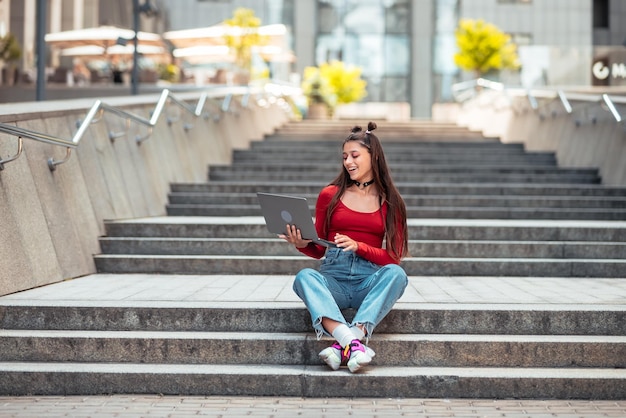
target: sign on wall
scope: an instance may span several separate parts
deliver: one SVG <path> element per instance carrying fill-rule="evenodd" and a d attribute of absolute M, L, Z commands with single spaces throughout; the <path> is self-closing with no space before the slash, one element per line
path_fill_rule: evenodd
<path fill-rule="evenodd" d="M 592 77 L 592 85 L 599 85 L 610 86 L 613 85 L 626 85 L 626 53 L 621 51 L 623 48 L 611 50 L 606 50 L 609 48 L 603 48 L 604 50 L 600 51 L 596 49 L 591 69 Z"/>

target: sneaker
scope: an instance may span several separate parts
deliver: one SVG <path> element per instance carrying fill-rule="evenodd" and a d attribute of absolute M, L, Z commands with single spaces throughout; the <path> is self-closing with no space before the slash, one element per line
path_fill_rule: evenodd
<path fill-rule="evenodd" d="M 338 370 L 345 359 L 343 353 L 341 345 L 336 341 L 330 346 L 324 349 L 319 354 L 320 359 L 324 361 L 332 370 Z"/>
<path fill-rule="evenodd" d="M 350 371 L 354 373 L 361 369 L 364 366 L 368 365 L 371 361 L 373 356 L 371 356 L 368 352 L 374 353 L 372 350 L 362 344 L 359 340 L 355 339 L 348 345 L 344 348 L 343 355 L 347 360 L 347 365 Z"/>

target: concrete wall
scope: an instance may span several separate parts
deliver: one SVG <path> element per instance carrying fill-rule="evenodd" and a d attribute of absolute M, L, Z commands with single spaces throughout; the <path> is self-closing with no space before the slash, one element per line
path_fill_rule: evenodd
<path fill-rule="evenodd" d="M 598 103 L 570 100 L 573 110 L 571 114 L 566 113 L 557 101 L 551 100 L 540 101 L 538 110 L 531 109 L 525 97 L 514 97 L 511 102 L 505 97 L 492 92 L 484 92 L 453 111 L 444 112 L 440 108 L 434 114 L 454 114 L 458 124 L 492 137 L 500 137 L 502 142 L 515 143 L 524 143 L 527 151 L 544 151 L 555 152 L 559 167 L 598 168 L 604 186 L 626 187 L 626 125 L 623 121 L 619 124 L 612 115 Z"/>
<path fill-rule="evenodd" d="M 146 127 L 132 123 L 126 135 L 111 142 L 109 132 L 122 132 L 126 125 L 122 118 L 107 112 L 100 121 L 91 125 L 68 161 L 51 172 L 47 164 L 47 158 L 63 159 L 66 152 L 65 148 L 27 139 L 23 140 L 23 154 L 0 172 L 0 295 L 11 293 L 93 273 L 95 269 L 93 255 L 99 253 L 98 237 L 104 234 L 103 220 L 164 215 L 171 182 L 206 182 L 209 164 L 230 163 L 233 148 L 247 148 L 251 141 L 261 139 L 289 120 L 287 114 L 277 104 L 263 109 L 251 100 L 248 108 L 235 104 L 236 112 L 220 113 L 220 121 L 180 112 L 180 108 L 170 102 L 148 140 L 137 144 L 135 137 L 146 133 Z M 83 118 L 96 100 L 69 100 L 63 101 L 0 105 L 0 122 L 71 140 L 77 129 L 76 121 Z M 159 95 L 108 99 L 104 102 L 149 119 Z M 0 160 L 16 154 L 18 141 L 16 137 L 0 133 Z M 182 98 L 194 106 L 200 94 L 187 93 Z M 179 116 L 183 119 L 170 124 L 167 117 Z M 193 123 L 193 128 L 186 130 L 183 123 Z"/>

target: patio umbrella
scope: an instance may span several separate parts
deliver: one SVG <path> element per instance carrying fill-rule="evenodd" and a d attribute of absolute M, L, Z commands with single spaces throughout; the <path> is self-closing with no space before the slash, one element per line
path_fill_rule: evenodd
<path fill-rule="evenodd" d="M 223 63 L 230 63 L 234 62 L 234 56 L 230 53 L 229 48 L 224 45 L 198 45 L 182 48 L 177 48 L 173 50 L 173 56 L 177 58 L 183 59 L 189 63 L 194 64 Z"/>
<path fill-rule="evenodd" d="M 221 45 L 209 45 L 205 46 L 200 45 L 181 48 L 177 48 L 172 51 L 174 57 L 183 59 L 192 64 L 223 63 L 232 63 L 236 59 L 227 46 Z M 253 53 L 257 54 L 266 61 L 271 62 L 295 62 L 295 57 L 293 53 L 289 51 L 285 51 L 278 47 L 272 46 L 261 46 L 252 48 Z"/>
<path fill-rule="evenodd" d="M 116 44 L 119 38 L 125 40 L 130 44 L 135 35 L 135 31 L 112 26 L 102 26 L 97 27 L 58 32 L 45 34 L 45 41 L 51 46 L 61 49 L 82 46 L 98 46 L 103 48 L 107 48 Z M 137 35 L 139 45 L 165 46 L 160 35 L 152 33 L 139 31 Z"/>
<path fill-rule="evenodd" d="M 233 35 L 242 34 L 244 29 L 221 24 L 202 28 L 166 32 L 163 36 L 175 46 L 173 53 L 175 57 L 184 59 L 192 63 L 233 62 L 234 58 L 226 46 L 224 37 L 228 34 Z M 253 52 L 259 55 L 266 61 L 279 62 L 295 62 L 295 55 L 287 48 L 287 29 L 285 25 L 279 24 L 260 26 L 257 32 L 268 40 L 265 45 L 252 47 Z"/>
<path fill-rule="evenodd" d="M 68 48 L 65 48 L 60 51 L 60 56 L 76 57 L 86 59 L 103 59 L 117 57 L 125 57 L 132 56 L 134 52 L 134 45 L 113 45 L 107 48 L 95 45 L 85 45 Z M 169 60 L 169 55 L 166 49 L 160 46 L 152 45 L 138 45 L 138 53 L 143 56 L 149 57 L 155 61 L 164 62 Z"/>
<path fill-rule="evenodd" d="M 167 32 L 162 36 L 171 42 L 177 48 L 182 48 L 196 46 L 219 45 L 225 45 L 225 40 L 224 38 L 227 34 L 235 36 L 242 33 L 244 29 L 237 27 L 221 24 L 207 27 Z M 286 26 L 281 24 L 259 26 L 258 31 L 259 35 L 267 37 L 268 41 L 267 45 L 271 45 L 285 48 L 288 32 Z"/>

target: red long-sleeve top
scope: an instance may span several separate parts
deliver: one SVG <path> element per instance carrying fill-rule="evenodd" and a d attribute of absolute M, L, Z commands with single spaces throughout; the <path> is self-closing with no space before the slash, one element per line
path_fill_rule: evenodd
<path fill-rule="evenodd" d="M 332 198 L 338 190 L 338 186 L 328 185 L 320 192 L 316 203 L 315 216 L 315 225 L 319 237 L 333 242 L 336 233 L 346 235 L 358 243 L 356 254 L 378 265 L 399 264 L 400 260 L 393 259 L 382 245 L 385 233 L 385 221 L 388 208 L 387 203 L 383 202 L 380 210 L 370 213 L 357 212 L 344 205 L 340 199 L 332 214 L 328 232 L 324 227 L 327 209 Z M 297 249 L 302 253 L 308 256 L 319 259 L 325 255 L 326 248 L 312 242 L 306 247 Z"/>

